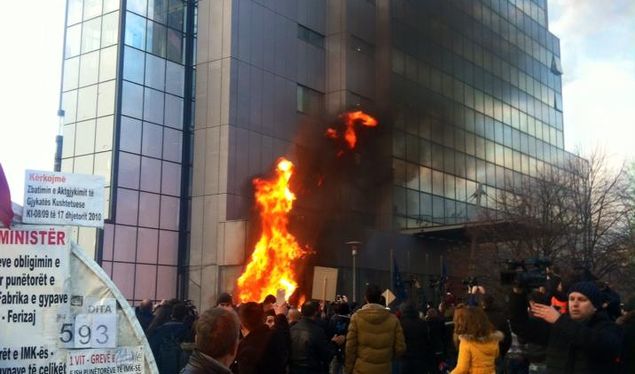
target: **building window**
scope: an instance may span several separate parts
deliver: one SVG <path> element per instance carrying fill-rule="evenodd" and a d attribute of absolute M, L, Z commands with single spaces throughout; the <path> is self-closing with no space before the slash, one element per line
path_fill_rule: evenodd
<path fill-rule="evenodd" d="M 298 84 L 297 89 L 297 111 L 308 114 L 313 115 L 318 115 L 323 112 L 324 100 L 324 95 L 320 92 Z"/>
<path fill-rule="evenodd" d="M 357 52 L 370 56 L 374 56 L 374 47 L 373 45 L 354 35 L 350 35 L 350 43 L 351 49 Z"/>
<path fill-rule="evenodd" d="M 324 48 L 324 37 L 323 35 L 312 30 L 302 25 L 298 24 L 298 38 L 307 42 L 319 48 Z"/>

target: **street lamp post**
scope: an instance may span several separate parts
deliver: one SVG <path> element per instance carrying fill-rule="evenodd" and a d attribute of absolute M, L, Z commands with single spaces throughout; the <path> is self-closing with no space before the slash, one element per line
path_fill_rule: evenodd
<path fill-rule="evenodd" d="M 353 302 L 357 302 L 356 295 L 357 284 L 356 273 L 357 269 L 356 262 L 357 253 L 358 249 L 362 243 L 359 241 L 350 241 L 345 244 L 351 247 L 352 261 L 352 298 Z"/>

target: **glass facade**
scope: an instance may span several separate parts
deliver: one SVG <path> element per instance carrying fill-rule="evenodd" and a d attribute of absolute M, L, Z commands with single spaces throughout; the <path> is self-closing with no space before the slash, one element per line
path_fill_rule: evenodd
<path fill-rule="evenodd" d="M 177 269 L 179 261 L 179 248 L 186 233 L 180 224 L 181 204 L 187 204 L 188 191 L 182 191 L 182 173 L 189 173 L 190 157 L 183 157 L 184 147 L 187 153 L 191 134 L 193 99 L 191 94 L 193 77 L 192 57 L 194 48 L 186 49 L 188 2 L 180 0 L 127 0 L 125 9 L 115 0 L 68 0 L 62 102 L 65 113 L 63 158 L 62 169 L 67 172 L 104 175 L 106 182 L 106 224 L 103 231 L 80 227 L 76 233 L 79 244 L 88 250 L 95 249 L 95 257 L 129 300 L 174 298 L 177 294 Z M 189 32 L 194 34 L 193 23 Z"/>
<path fill-rule="evenodd" d="M 400 228 L 453 224 L 474 220 L 482 209 L 496 209 L 496 196 L 508 186 L 519 186 L 536 177 L 562 166 L 571 155 L 564 150 L 562 111 L 561 70 L 553 68 L 553 61 L 559 61 L 559 40 L 547 31 L 545 2 L 532 0 L 436 1 L 417 2 L 398 0 L 391 1 L 392 83 L 394 201 L 395 225 Z"/>

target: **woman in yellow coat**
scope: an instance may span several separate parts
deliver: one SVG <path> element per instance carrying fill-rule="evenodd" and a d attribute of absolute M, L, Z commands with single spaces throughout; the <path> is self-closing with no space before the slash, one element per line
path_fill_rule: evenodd
<path fill-rule="evenodd" d="M 479 307 L 470 307 L 463 307 L 460 318 L 455 318 L 455 333 L 458 337 L 459 345 L 459 351 L 457 365 L 451 374 L 460 374 L 464 373 L 473 374 L 495 374 L 495 361 L 499 354 L 499 343 L 504 337 L 503 333 L 494 329 L 487 316 L 483 310 Z"/>

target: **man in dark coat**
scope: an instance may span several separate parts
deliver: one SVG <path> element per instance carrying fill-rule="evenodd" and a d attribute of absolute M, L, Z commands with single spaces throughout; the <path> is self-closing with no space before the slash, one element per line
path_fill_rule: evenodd
<path fill-rule="evenodd" d="M 239 316 L 241 323 L 241 329 L 243 337 L 239 344 L 235 362 L 232 365 L 232 371 L 236 374 L 281 374 L 285 372 L 285 353 L 283 352 L 286 348 L 284 342 L 278 341 L 275 334 L 264 322 L 264 312 L 261 304 L 253 302 L 248 302 L 240 306 L 239 311 Z"/>
<path fill-rule="evenodd" d="M 515 288 L 510 300 L 510 319 L 513 331 L 526 340 L 546 346 L 546 366 L 549 374 L 570 373 L 582 374 L 599 373 L 612 373 L 617 371 L 615 365 L 619 357 L 621 341 L 621 335 L 618 327 L 601 311 L 603 299 L 600 290 L 594 282 L 579 282 L 574 284 L 569 288 L 568 307 L 568 313 L 562 315 L 552 307 L 532 302 L 530 310 L 535 319 L 529 319 L 527 311 L 527 298 L 520 289 Z"/>
<path fill-rule="evenodd" d="M 197 348 L 190 357 L 189 361 L 181 373 L 182 374 L 232 374 L 228 367 L 233 361 L 237 350 L 240 325 L 239 321 L 235 313 L 221 308 L 213 308 L 203 313 L 198 320 L 196 324 L 196 344 Z"/>
<path fill-rule="evenodd" d="M 145 334 L 148 327 L 152 321 L 154 317 L 152 311 L 153 306 L 152 301 L 148 299 L 144 299 L 135 309 L 135 314 Z"/>
<path fill-rule="evenodd" d="M 635 296 L 629 299 L 624 305 L 625 314 L 618 318 L 617 323 L 623 330 L 624 335 L 623 340 L 621 358 L 621 374 L 630 374 L 635 373 Z"/>
<path fill-rule="evenodd" d="M 156 329 L 150 336 L 148 340 L 158 367 L 160 374 L 170 374 L 178 372 L 184 367 L 188 360 L 187 355 L 181 347 L 181 343 L 185 342 L 189 335 L 189 330 L 183 321 L 187 313 L 187 307 L 182 303 L 177 303 L 172 309 L 170 320 Z"/>
<path fill-rule="evenodd" d="M 400 372 L 404 374 L 413 373 L 432 373 L 435 367 L 434 354 L 430 341 L 428 326 L 424 320 L 420 318 L 418 312 L 413 303 L 405 303 L 400 306 L 400 321 L 404 334 L 406 347 L 406 351 L 401 358 Z"/>
<path fill-rule="evenodd" d="M 320 327 L 316 321 L 319 314 L 319 306 L 317 302 L 309 301 L 302 305 L 301 311 L 302 315 L 302 319 L 290 328 L 291 342 L 291 347 L 289 364 L 290 374 L 317 374 L 328 373 L 328 366 L 336 350 L 338 344 L 343 344 L 344 336 L 333 337 L 330 342 L 327 338 L 324 329 Z"/>

